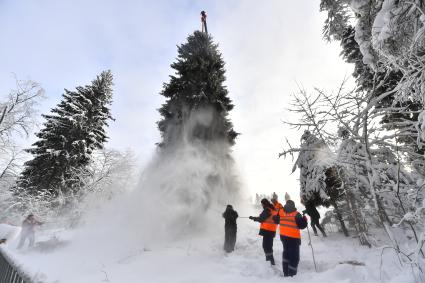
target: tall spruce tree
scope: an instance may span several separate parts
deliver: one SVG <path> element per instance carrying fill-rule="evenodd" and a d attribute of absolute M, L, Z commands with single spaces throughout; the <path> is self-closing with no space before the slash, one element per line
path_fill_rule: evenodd
<path fill-rule="evenodd" d="M 108 125 L 108 120 L 112 119 L 109 107 L 112 101 L 112 93 L 113 77 L 111 71 L 103 71 L 90 85 L 77 87 L 75 91 L 65 90 L 62 101 L 57 106 L 51 110 L 52 114 L 43 116 L 46 120 L 43 129 L 35 135 L 39 138 L 27 152 L 32 154 L 34 158 L 26 162 L 18 184 L 18 193 L 33 195 L 49 195 L 56 198 L 59 194 L 75 193 L 79 186 L 79 180 L 75 176 L 75 172 L 84 168 L 89 163 L 94 150 L 103 148 L 103 144 L 108 139 L 105 129 Z"/>
<path fill-rule="evenodd" d="M 220 140 L 225 140 L 232 144 L 237 136 L 232 124 L 228 117 L 228 112 L 234 107 L 228 96 L 228 92 L 226 88 L 223 84 L 225 80 L 225 75 L 224 62 L 216 44 L 214 44 L 211 36 L 205 33 L 196 30 L 193 34 L 189 36 L 186 43 L 178 47 L 178 54 L 177 61 L 170 66 L 175 70 L 175 74 L 170 76 L 170 81 L 164 85 L 161 95 L 165 96 L 167 100 L 159 110 L 163 119 L 157 123 L 162 137 L 162 141 L 161 146 L 166 147 L 173 144 L 185 134 L 189 140 L 199 139 L 205 141 Z M 197 123 L 190 128 L 189 133 L 186 132 L 188 127 L 184 128 L 194 112 L 202 112 L 206 113 L 210 116 L 207 123 Z"/>

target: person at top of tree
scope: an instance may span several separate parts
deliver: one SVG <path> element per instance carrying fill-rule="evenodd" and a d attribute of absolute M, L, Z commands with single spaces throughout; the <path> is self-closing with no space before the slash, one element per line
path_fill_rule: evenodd
<path fill-rule="evenodd" d="M 208 34 L 207 25 L 206 20 L 207 16 L 205 11 L 201 11 L 201 20 L 202 28 L 202 32 L 204 32 Z"/>
<path fill-rule="evenodd" d="M 266 261 L 270 261 L 271 265 L 275 265 L 275 262 L 273 254 L 273 240 L 276 234 L 277 224 L 275 218 L 277 215 L 277 211 L 274 206 L 274 205 L 265 198 L 261 200 L 261 204 L 263 208 L 263 210 L 259 216 L 257 217 L 250 216 L 249 219 L 261 223 L 260 228 L 259 235 L 263 236 L 263 242 L 262 244 L 266 259 Z"/>
<path fill-rule="evenodd" d="M 225 220 L 225 237 L 224 250 L 229 253 L 233 251 L 235 246 L 236 241 L 237 229 L 237 223 L 238 213 L 233 209 L 232 205 L 227 205 L 226 209 L 222 215 Z"/>

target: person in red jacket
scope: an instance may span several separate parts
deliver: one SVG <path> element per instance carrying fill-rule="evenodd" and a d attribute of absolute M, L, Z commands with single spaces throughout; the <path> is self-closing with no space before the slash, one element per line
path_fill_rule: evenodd
<path fill-rule="evenodd" d="M 266 199 L 262 199 L 261 202 L 263 210 L 259 216 L 257 217 L 250 216 L 249 219 L 256 221 L 261 223 L 260 228 L 259 235 L 263 236 L 263 241 L 262 245 L 266 257 L 266 261 L 270 261 L 271 265 L 275 265 L 275 262 L 273 254 L 273 241 L 276 234 L 277 224 L 275 221 L 276 215 L 277 217 L 277 212 L 272 204 Z"/>
<path fill-rule="evenodd" d="M 295 204 L 292 200 L 288 200 L 283 208 L 279 213 L 280 223 L 280 236 L 283 246 L 283 251 L 282 262 L 283 272 L 285 277 L 289 276 L 293 276 L 297 274 L 297 270 L 300 258 L 300 254 L 301 234 L 300 229 L 303 229 L 307 227 L 307 218 L 299 213 L 296 208 Z"/>

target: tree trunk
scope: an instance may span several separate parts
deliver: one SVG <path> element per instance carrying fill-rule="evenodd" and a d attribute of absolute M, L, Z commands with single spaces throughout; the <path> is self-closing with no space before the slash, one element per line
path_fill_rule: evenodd
<path fill-rule="evenodd" d="M 373 160 L 372 155 L 370 150 L 368 126 L 369 112 L 365 110 L 363 120 L 363 134 L 364 148 L 366 160 L 366 167 L 369 184 L 369 189 L 373 200 L 375 212 L 378 214 L 379 219 L 383 226 L 389 238 L 394 245 L 395 249 L 399 249 L 399 247 L 390 228 L 391 226 L 388 216 L 384 208 L 381 204 L 379 200 L 379 196 L 375 184 L 375 179 L 379 177 L 373 165 Z M 369 94 L 368 105 L 371 101 L 372 95 L 375 91 L 376 85 L 376 75 L 375 73 L 373 91 Z"/>
<path fill-rule="evenodd" d="M 349 234 L 344 221 L 342 215 L 336 202 L 334 201 L 331 203 L 335 210 L 336 214 L 341 226 L 341 228 L 343 232 L 346 237 L 349 237 Z"/>
<path fill-rule="evenodd" d="M 367 226 L 362 214 L 360 212 L 358 208 L 358 205 L 357 200 L 350 187 L 348 186 L 344 186 L 344 189 L 346 193 L 346 199 L 352 216 L 354 221 L 354 226 L 358 235 L 360 244 L 363 245 L 368 246 L 370 249 L 371 245 L 367 234 Z M 357 178 L 356 186 L 358 189 L 358 180 Z"/>

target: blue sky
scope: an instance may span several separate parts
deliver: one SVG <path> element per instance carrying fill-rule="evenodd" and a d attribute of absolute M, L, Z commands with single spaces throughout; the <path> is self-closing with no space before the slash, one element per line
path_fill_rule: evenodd
<path fill-rule="evenodd" d="M 159 93 L 163 84 L 172 72 L 169 66 L 177 55 L 176 45 L 184 42 L 187 35 L 200 28 L 199 12 L 206 9 L 208 16 L 208 29 L 217 42 L 226 62 L 228 90 L 236 106 L 231 116 L 237 131 L 242 133 L 233 151 L 241 176 L 242 184 L 252 192 L 291 191 L 295 193 L 297 186 L 297 174 L 290 175 L 291 160 L 277 160 L 277 155 L 281 149 L 285 136 L 297 145 L 301 134 L 287 128 L 281 122 L 288 117 L 287 108 L 291 93 L 297 92 L 297 82 L 309 89 L 315 86 L 331 90 L 336 88 L 343 78 L 351 73 L 352 67 L 344 63 L 339 57 L 340 47 L 336 44 L 328 44 L 322 40 L 321 32 L 324 16 L 319 13 L 319 1 L 298 1 L 276 0 L 261 1 L 245 0 L 194 0 L 144 1 L 116 0 L 74 0 L 70 1 L 46 0 L 20 1 L 0 0 L 0 94 L 5 95 L 14 85 L 12 72 L 22 79 L 31 79 L 40 83 L 45 90 L 47 98 L 42 103 L 41 112 L 45 113 L 59 101 L 64 88 L 71 89 L 78 85 L 87 84 L 104 69 L 111 69 L 115 77 L 113 114 L 117 121 L 111 123 L 109 147 L 121 149 L 131 148 L 138 156 L 142 165 L 150 159 L 159 137 L 155 122 L 160 118 L 157 111 L 163 101 Z"/>

